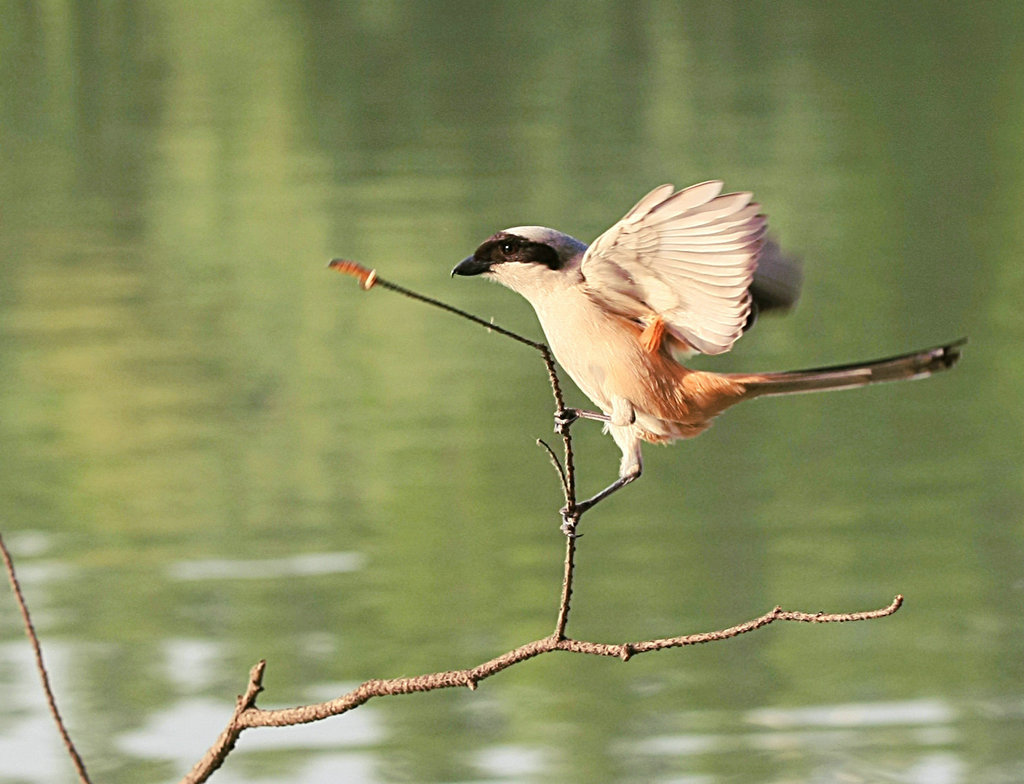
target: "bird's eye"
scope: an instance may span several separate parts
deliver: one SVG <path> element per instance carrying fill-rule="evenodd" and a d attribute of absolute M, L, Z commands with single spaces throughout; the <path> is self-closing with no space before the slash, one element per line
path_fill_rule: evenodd
<path fill-rule="evenodd" d="M 512 253 L 513 247 L 512 243 L 508 242 L 505 242 L 500 245 L 502 253 L 508 255 Z"/>

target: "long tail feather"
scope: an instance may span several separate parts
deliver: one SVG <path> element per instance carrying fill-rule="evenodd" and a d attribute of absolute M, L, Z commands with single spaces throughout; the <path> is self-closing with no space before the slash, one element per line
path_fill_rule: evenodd
<path fill-rule="evenodd" d="M 744 383 L 749 397 L 769 395 L 779 395 L 851 388 L 873 383 L 898 380 L 922 378 L 950 368 L 959 360 L 961 347 L 968 341 L 965 337 L 948 344 L 883 359 L 860 363 L 794 371 L 746 375 L 737 374 L 731 377 Z"/>

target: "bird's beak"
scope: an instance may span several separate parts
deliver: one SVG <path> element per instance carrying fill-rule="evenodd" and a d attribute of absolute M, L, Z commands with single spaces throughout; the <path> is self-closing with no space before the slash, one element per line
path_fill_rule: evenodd
<path fill-rule="evenodd" d="M 469 256 L 456 265 L 451 272 L 452 276 L 458 275 L 467 276 L 477 275 L 488 271 L 491 267 L 491 262 L 477 259 L 475 256 Z"/>

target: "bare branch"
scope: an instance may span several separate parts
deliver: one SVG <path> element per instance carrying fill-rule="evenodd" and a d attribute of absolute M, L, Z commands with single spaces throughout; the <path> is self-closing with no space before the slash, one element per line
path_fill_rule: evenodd
<path fill-rule="evenodd" d="M 33 650 L 36 666 L 51 715 L 82 784 L 91 784 L 85 765 L 74 744 L 59 712 L 51 686 L 47 669 L 44 662 L 42 651 L 35 629 L 16 574 L 12 558 L 0 534 L 0 556 L 2 556 L 9 582 L 11 586 L 22 617 L 24 629 Z"/>
<path fill-rule="evenodd" d="M 566 548 L 563 572 L 563 579 L 555 630 L 552 636 L 558 640 L 565 640 L 565 631 L 568 621 L 571 601 L 575 564 L 575 552 L 578 538 L 574 531 L 575 525 L 572 532 L 566 536 Z"/>
<path fill-rule="evenodd" d="M 199 784 L 207 780 L 227 756 L 241 732 L 248 728 L 291 726 L 315 721 L 345 713 L 363 704 L 372 698 L 458 687 L 476 689 L 479 682 L 525 660 L 554 651 L 614 657 L 626 661 L 639 654 L 670 648 L 701 644 L 729 639 L 779 621 L 814 623 L 841 623 L 881 618 L 896 613 L 904 599 L 898 594 L 891 604 L 883 608 L 864 612 L 835 614 L 786 611 L 779 606 L 756 618 L 725 629 L 669 638 L 612 644 L 583 641 L 554 635 L 522 645 L 500 656 L 469 669 L 431 673 L 414 677 L 366 681 L 355 689 L 331 701 L 282 709 L 264 710 L 252 703 L 260 689 L 263 661 L 253 668 L 246 696 L 239 699 L 239 707 L 217 741 L 180 784 Z"/>

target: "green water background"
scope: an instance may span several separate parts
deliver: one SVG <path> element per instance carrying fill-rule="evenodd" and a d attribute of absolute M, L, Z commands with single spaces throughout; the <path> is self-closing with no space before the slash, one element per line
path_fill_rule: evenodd
<path fill-rule="evenodd" d="M 268 659 L 266 708 L 329 698 L 366 679 L 471 666 L 552 629 L 561 577 L 558 485 L 534 439 L 550 435 L 552 406 L 543 367 L 531 351 L 442 313 L 378 290 L 367 293 L 323 267 L 334 255 L 358 259 L 387 277 L 539 338 L 530 307 L 506 290 L 447 274 L 484 237 L 505 226 L 542 222 L 590 241 L 653 185 L 717 178 L 757 194 L 781 243 L 805 260 L 805 295 L 792 316 L 764 321 L 728 355 L 700 362 L 718 370 L 788 369 L 892 354 L 969 334 L 971 342 L 957 371 L 926 382 L 754 403 L 731 412 L 697 441 L 647 450 L 644 479 L 586 518 L 570 634 L 610 642 L 721 628 L 780 605 L 810 611 L 867 609 L 906 593 L 906 608 L 886 621 L 831 627 L 778 626 L 726 643 L 615 662 L 554 654 L 502 673 L 475 692 L 452 691 L 378 701 L 319 726 L 249 732 L 215 782 L 1007 782 L 1024 780 L 1024 406 L 1024 6 L 1016 3 L 287 3 L 2 2 L 0 32 L 0 528 L 17 559 L 70 727 L 98 782 L 176 781 L 215 739 L 254 661 Z M 0 604 L 0 782 L 74 781 L 47 717 L 11 597 Z M 616 471 L 617 450 L 585 422 L 576 427 L 583 492 L 601 487 Z"/>

